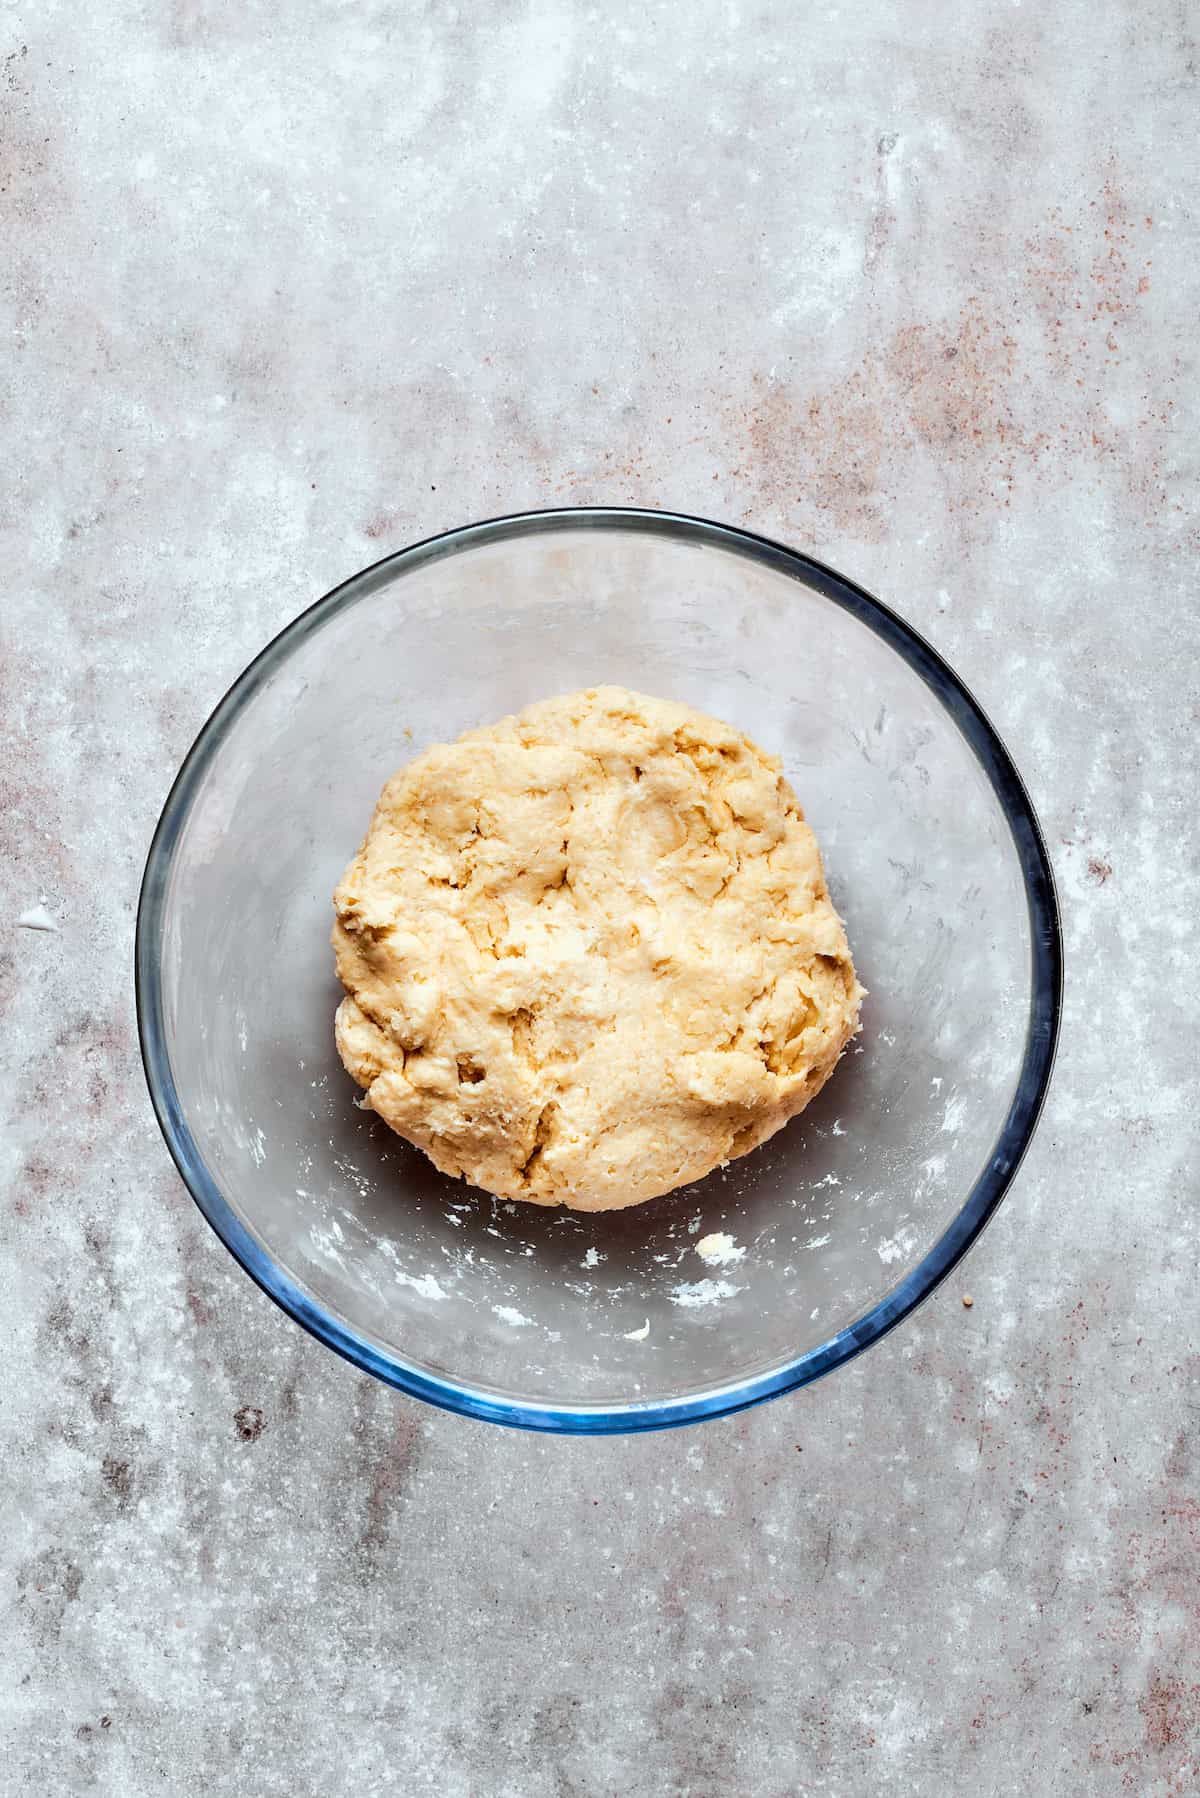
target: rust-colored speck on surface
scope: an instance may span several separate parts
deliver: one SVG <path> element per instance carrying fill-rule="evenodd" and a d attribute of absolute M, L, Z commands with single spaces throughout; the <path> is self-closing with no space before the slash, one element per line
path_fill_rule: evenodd
<path fill-rule="evenodd" d="M 104 1486 L 116 1500 L 119 1509 L 123 1511 L 128 1509 L 132 1501 L 134 1478 L 132 1466 L 128 1461 L 107 1455 L 102 1462 L 101 1476 Z"/>
<path fill-rule="evenodd" d="M 1156 1672 L 1152 1679 L 1148 1690 L 1138 1703 L 1145 1726 L 1148 1746 L 1157 1753 L 1190 1745 L 1200 1753 L 1200 1684 L 1185 1685 L 1177 1679 Z"/>
<path fill-rule="evenodd" d="M 233 1420 L 238 1437 L 245 1442 L 254 1442 L 260 1438 L 266 1427 L 266 1420 L 264 1412 L 259 1407 L 244 1405 L 234 1413 Z"/>
<path fill-rule="evenodd" d="M 204 1327 L 212 1323 L 215 1312 L 193 1285 L 189 1284 L 186 1291 L 186 1302 L 190 1313 L 197 1326 Z"/>

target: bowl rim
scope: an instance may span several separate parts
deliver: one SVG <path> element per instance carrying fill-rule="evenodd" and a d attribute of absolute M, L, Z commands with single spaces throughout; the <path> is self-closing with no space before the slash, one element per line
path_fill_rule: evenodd
<path fill-rule="evenodd" d="M 728 1415 L 818 1380 L 877 1342 L 928 1298 L 959 1262 L 999 1207 L 1034 1133 L 1052 1074 L 1062 1006 L 1063 962 L 1061 923 L 1051 864 L 1031 801 L 1002 739 L 964 683 L 930 644 L 892 609 L 852 581 L 808 555 L 752 531 L 683 513 L 622 506 L 585 506 L 523 511 L 456 527 L 395 551 L 331 589 L 283 628 L 235 679 L 197 734 L 168 793 L 149 848 L 139 896 L 135 945 L 135 991 L 140 1049 L 151 1103 L 174 1163 L 203 1216 L 250 1277 L 297 1323 L 351 1364 L 410 1395 L 465 1416 L 531 1430 L 599 1434 L 653 1430 Z M 1022 872 L 1030 921 L 1031 995 L 1022 1066 L 1008 1112 L 987 1161 L 958 1213 L 918 1264 L 850 1326 L 764 1375 L 721 1384 L 679 1399 L 597 1404 L 553 1404 L 512 1399 L 425 1371 L 378 1346 L 332 1314 L 274 1261 L 222 1195 L 187 1124 L 168 1055 L 161 976 L 164 912 L 174 851 L 203 777 L 230 726 L 296 646 L 337 613 L 406 572 L 486 543 L 563 530 L 622 530 L 719 547 L 795 578 L 857 617 L 906 661 L 947 709 L 987 776 L 1010 830 Z"/>

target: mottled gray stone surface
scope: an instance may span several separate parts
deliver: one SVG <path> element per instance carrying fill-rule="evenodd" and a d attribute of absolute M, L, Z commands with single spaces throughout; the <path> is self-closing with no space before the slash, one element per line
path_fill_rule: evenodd
<path fill-rule="evenodd" d="M 0 1786 L 4 1793 L 393 1793 L 528 1798 L 979 1792 L 1189 1794 L 1200 1784 L 1200 1336 L 1197 1301 L 1196 666 L 1194 67 L 1187 8 L 1170 3 L 764 5 L 385 4 L 47 0 L 0 14 L 0 277 L 3 285 L 2 682 L 3 1284 Z M 176 1179 L 145 1100 L 135 1041 L 130 958 L 137 879 L 177 761 L 228 680 L 297 609 L 386 549 L 476 515 L 592 499 L 674 506 L 746 523 L 810 548 L 891 600 L 955 662 L 1009 739 L 1042 814 L 1060 882 L 1070 965 L 1063 1051 L 1042 1131 L 999 1218 L 957 1278 L 907 1328 L 819 1388 L 725 1423 L 645 1440 L 535 1440 L 435 1414 L 359 1378 L 272 1308 L 229 1261 Z M 17 924 L 42 903 L 57 932 Z"/>

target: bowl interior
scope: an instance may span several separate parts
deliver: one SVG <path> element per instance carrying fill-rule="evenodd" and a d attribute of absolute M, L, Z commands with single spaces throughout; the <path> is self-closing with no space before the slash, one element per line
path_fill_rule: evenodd
<path fill-rule="evenodd" d="M 1025 884 L 1013 834 L 987 774 L 941 697 L 872 624 L 828 595 L 818 572 L 701 528 L 629 520 L 601 527 L 561 520 L 477 531 L 380 565 L 307 614 L 243 677 L 203 735 L 174 795 L 152 859 L 142 946 L 143 1002 L 160 1013 L 167 1111 L 206 1183 L 209 1215 L 227 1205 L 268 1264 L 291 1279 L 311 1308 L 399 1367 L 434 1380 L 449 1399 L 596 1412 L 692 1401 L 719 1388 L 731 1395 L 816 1349 L 877 1306 L 947 1230 L 993 1153 L 1020 1078 L 1031 1007 L 1031 935 Z M 501 1202 L 444 1177 L 358 1106 L 332 1045 L 331 890 L 362 835 L 383 778 L 416 751 L 552 693 L 615 681 L 726 717 L 779 756 L 816 831 L 868 999 L 861 1034 L 818 1101 L 767 1146 L 693 1187 L 628 1212 L 585 1217 Z M 710 1266 L 696 1247 L 711 1232 L 728 1232 L 741 1254 Z"/>

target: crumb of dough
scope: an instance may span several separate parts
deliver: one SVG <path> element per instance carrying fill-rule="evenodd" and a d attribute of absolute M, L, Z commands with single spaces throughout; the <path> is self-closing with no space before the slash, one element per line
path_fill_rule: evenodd
<path fill-rule="evenodd" d="M 604 686 L 549 700 L 420 755 L 386 783 L 363 844 L 336 889 L 333 943 L 345 995 L 335 1019 L 338 1052 L 374 1111 L 443 1170 L 501 1197 L 595 1212 L 640 1203 L 693 1181 L 764 1142 L 816 1096 L 857 1028 L 861 995 L 842 924 L 828 896 L 818 846 L 779 764 L 737 730 L 682 705 Z"/>
<path fill-rule="evenodd" d="M 709 1265 L 728 1265 L 743 1259 L 746 1251 L 743 1247 L 737 1245 L 733 1237 L 726 1232 L 716 1232 L 703 1237 L 695 1246 L 695 1252 Z"/>
<path fill-rule="evenodd" d="M 969 1309 L 973 1307 L 974 1300 L 970 1294 L 964 1294 L 962 1297 L 962 1303 L 965 1308 Z"/>

